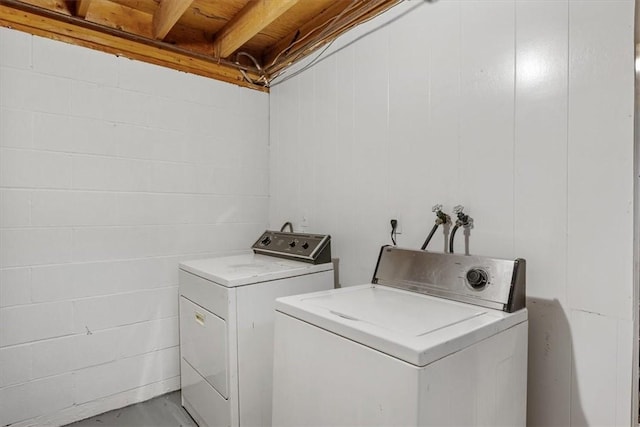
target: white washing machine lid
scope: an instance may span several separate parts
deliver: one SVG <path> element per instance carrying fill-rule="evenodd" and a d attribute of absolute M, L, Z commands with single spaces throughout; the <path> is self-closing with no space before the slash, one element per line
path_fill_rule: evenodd
<path fill-rule="evenodd" d="M 363 285 L 280 298 L 276 302 L 276 310 L 417 366 L 424 366 L 527 320 L 527 309 L 509 313 L 379 285 Z"/>
<path fill-rule="evenodd" d="M 313 264 L 269 256 L 256 254 L 251 251 L 246 253 L 186 261 L 179 264 L 180 269 L 227 287 L 234 287 L 314 273 L 333 269 L 332 263 Z"/>

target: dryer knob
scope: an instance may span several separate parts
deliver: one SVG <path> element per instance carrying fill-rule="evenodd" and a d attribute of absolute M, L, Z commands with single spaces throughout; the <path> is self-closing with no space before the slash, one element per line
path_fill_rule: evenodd
<path fill-rule="evenodd" d="M 466 278 L 468 282 L 471 287 L 478 290 L 484 288 L 488 282 L 488 273 L 484 269 L 478 268 L 472 268 L 466 273 Z"/>

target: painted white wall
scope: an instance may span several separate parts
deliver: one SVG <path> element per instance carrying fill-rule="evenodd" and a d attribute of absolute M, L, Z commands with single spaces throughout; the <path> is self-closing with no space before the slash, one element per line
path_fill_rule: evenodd
<path fill-rule="evenodd" d="M 0 424 L 66 423 L 179 388 L 177 261 L 248 247 L 268 223 L 268 95 L 208 79 L 0 28 Z"/>
<path fill-rule="evenodd" d="M 471 253 L 527 260 L 530 328 L 528 424 L 533 425 L 628 425 L 636 422 L 631 410 L 633 321 L 633 222 L 634 4 L 633 0 L 481 1 L 442 0 L 434 3 L 410 1 L 344 36 L 327 51 L 335 52 L 308 70 L 271 89 L 271 180 L 270 223 L 273 228 L 290 219 L 299 230 L 305 217 L 308 231 L 331 233 L 334 256 L 341 258 L 341 284 L 350 286 L 370 280 L 380 246 L 389 243 L 389 219 L 399 218 L 402 233 L 397 240 L 400 246 L 419 247 L 434 222 L 430 206 L 441 202 L 450 213 L 454 205 L 462 203 L 475 222 L 470 241 Z M 439 232 L 429 249 L 443 250 L 443 238 Z M 463 250 L 461 236 L 455 248 Z"/>

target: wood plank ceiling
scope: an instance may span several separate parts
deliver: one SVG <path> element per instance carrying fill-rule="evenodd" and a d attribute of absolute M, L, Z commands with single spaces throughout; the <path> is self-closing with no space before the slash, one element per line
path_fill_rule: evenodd
<path fill-rule="evenodd" d="M 267 91 L 270 83 L 291 65 L 327 44 L 344 32 L 387 10 L 403 0 L 74 0 L 0 0 L 0 25 L 43 36 L 173 68 L 260 90 Z"/>

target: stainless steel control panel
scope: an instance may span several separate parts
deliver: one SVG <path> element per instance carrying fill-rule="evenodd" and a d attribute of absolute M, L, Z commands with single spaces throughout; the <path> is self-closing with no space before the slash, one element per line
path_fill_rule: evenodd
<path fill-rule="evenodd" d="M 395 287 L 505 311 L 512 312 L 525 307 L 526 276 L 526 263 L 524 259 L 508 260 L 484 257 L 430 252 L 386 246 L 381 249 L 372 283 Z"/>
<path fill-rule="evenodd" d="M 251 248 L 257 253 L 302 261 L 317 264 L 331 261 L 330 242 L 330 235 L 296 233 L 292 233 L 266 230 Z"/>

